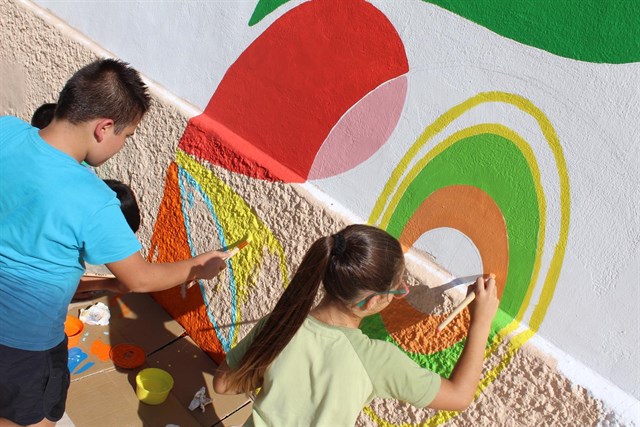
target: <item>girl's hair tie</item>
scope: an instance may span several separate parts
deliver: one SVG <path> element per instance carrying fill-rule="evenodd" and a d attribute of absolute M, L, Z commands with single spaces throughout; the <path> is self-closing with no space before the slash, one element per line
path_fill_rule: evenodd
<path fill-rule="evenodd" d="M 340 233 L 338 233 L 333 235 L 333 240 L 334 238 L 333 244 L 332 255 L 339 256 L 341 256 L 344 252 L 346 248 L 346 242 L 344 236 Z"/>

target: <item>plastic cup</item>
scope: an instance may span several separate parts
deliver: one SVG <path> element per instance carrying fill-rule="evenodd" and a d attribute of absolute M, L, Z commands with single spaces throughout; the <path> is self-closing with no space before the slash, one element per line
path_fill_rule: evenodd
<path fill-rule="evenodd" d="M 147 368 L 140 371 L 136 377 L 136 395 L 141 402 L 151 405 L 157 405 L 163 403 L 167 397 L 174 384 L 174 378 L 167 372 L 158 368 Z"/>
<path fill-rule="evenodd" d="M 79 345 L 80 335 L 83 330 L 84 326 L 83 322 L 78 318 L 73 316 L 67 315 L 64 325 L 65 333 L 68 338 L 68 348 L 70 348 Z"/>

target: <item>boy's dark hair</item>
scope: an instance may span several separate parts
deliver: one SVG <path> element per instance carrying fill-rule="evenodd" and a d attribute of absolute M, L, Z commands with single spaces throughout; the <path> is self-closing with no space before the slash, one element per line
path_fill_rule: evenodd
<path fill-rule="evenodd" d="M 141 220 L 139 208 L 134 194 L 130 187 L 122 182 L 117 180 L 105 179 L 104 181 L 115 193 L 120 202 L 123 215 L 134 233 L 138 231 Z"/>
<path fill-rule="evenodd" d="M 364 293 L 385 292 L 402 280 L 405 266 L 403 251 L 399 241 L 385 231 L 372 226 L 355 224 L 347 227 L 334 235 L 322 237 L 314 242 L 304 256 L 293 278 L 262 327 L 245 353 L 237 369 L 229 373 L 228 380 L 235 389 L 249 392 L 260 386 L 267 368 L 291 340 L 310 312 L 321 284 L 323 284 L 327 297 L 348 305 L 356 303 Z"/>
<path fill-rule="evenodd" d="M 36 109 L 31 119 L 31 125 L 39 129 L 43 129 L 49 125 L 53 119 L 57 103 L 45 103 Z"/>
<path fill-rule="evenodd" d="M 72 123 L 77 124 L 98 118 L 108 118 L 114 121 L 116 134 L 120 132 L 146 113 L 150 105 L 150 95 L 138 72 L 126 63 L 115 59 L 102 59 L 87 65 L 76 72 L 68 81 L 60 93 L 54 118 L 64 119 Z"/>

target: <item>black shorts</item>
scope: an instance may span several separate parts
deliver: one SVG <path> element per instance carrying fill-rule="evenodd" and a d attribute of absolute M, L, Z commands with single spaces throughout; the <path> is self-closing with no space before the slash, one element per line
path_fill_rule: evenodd
<path fill-rule="evenodd" d="M 70 381 L 68 366 L 67 337 L 54 348 L 44 351 L 32 351 L 22 350 L 0 345 L 0 418 L 6 418 L 20 425 L 27 425 L 37 423 L 45 418 L 51 421 L 58 421 L 64 414 L 66 397 Z"/>

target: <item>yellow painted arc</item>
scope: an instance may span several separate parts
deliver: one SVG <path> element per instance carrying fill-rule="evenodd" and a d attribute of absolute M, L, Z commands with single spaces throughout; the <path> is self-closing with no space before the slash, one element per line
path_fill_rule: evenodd
<path fill-rule="evenodd" d="M 498 364 L 492 369 L 482 378 L 476 391 L 474 399 L 477 399 L 480 394 L 489 386 L 510 363 L 515 356 L 517 351 L 536 333 L 530 329 L 527 329 L 509 340 L 507 346 L 506 353 Z M 435 415 L 427 420 L 421 425 L 430 426 L 438 426 L 459 415 L 459 412 L 451 411 L 440 411 Z M 496 335 L 502 335 L 498 340 L 503 340 L 509 334 L 502 332 L 509 328 L 507 327 Z M 485 351 L 485 358 L 490 354 L 490 348 Z M 511 322 L 517 325 L 517 322 Z M 390 423 L 389 427 L 393 426 Z"/>
<path fill-rule="evenodd" d="M 509 364 L 517 352 L 534 334 L 529 328 L 508 341 L 505 355 L 498 364 L 484 375 L 479 384 L 475 394 L 475 399 L 490 385 Z M 517 321 L 512 321 L 508 326 L 504 328 L 495 335 L 490 346 L 485 350 L 485 359 L 498 348 L 497 347 L 519 325 Z M 418 425 L 423 426 L 437 426 L 443 424 L 460 414 L 456 411 L 439 411 L 437 414 Z M 402 423 L 404 424 L 394 424 L 383 419 L 374 412 L 370 407 L 366 407 L 363 412 L 381 427 L 415 427 L 419 424 Z"/>
<path fill-rule="evenodd" d="M 567 243 L 570 219 L 570 188 L 567 168 L 562 148 L 553 127 L 542 111 L 526 99 L 517 95 L 501 92 L 488 92 L 479 94 L 448 111 L 430 125 L 400 161 L 376 203 L 368 222 L 374 224 L 379 218 L 389 197 L 410 161 L 425 143 L 453 120 L 469 109 L 484 102 L 503 102 L 511 104 L 533 116 L 538 122 L 548 144 L 554 155 L 559 175 L 561 220 L 558 240 L 541 293 L 539 302 L 532 314 L 528 329 L 509 340 L 510 349 L 500 363 L 485 375 L 482 379 L 477 393 L 481 393 L 511 361 L 515 354 L 538 330 L 543 320 L 554 293 L 561 269 Z M 503 339 L 518 328 L 521 320 L 530 302 L 533 289 L 531 285 L 516 319 L 497 333 L 485 354 L 492 354 Z M 457 412 L 441 412 L 427 421 L 424 425 L 439 425 L 456 416 Z M 368 406 L 364 411 L 373 420 L 383 427 L 394 427 L 397 426 L 382 419 Z M 535 270 L 539 269 L 539 262 L 542 252 L 538 250 Z M 391 213 L 395 206 L 387 208 Z M 404 194 L 397 189 L 396 194 Z M 401 424 L 406 427 L 412 424 Z M 543 190 L 536 187 L 537 192 Z M 400 200 L 397 196 L 395 204 Z"/>
<path fill-rule="evenodd" d="M 424 131 L 399 162 L 390 177 L 375 205 L 369 218 L 371 224 L 377 223 L 390 196 L 411 161 L 428 141 L 456 119 L 469 110 L 483 103 L 494 102 L 501 102 L 513 105 L 534 117 L 542 130 L 550 147 L 558 141 L 549 138 L 546 129 L 550 129 L 553 136 L 555 136 L 552 126 L 542 111 L 524 97 L 509 93 L 496 91 L 480 93 L 453 107 L 439 117 L 430 125 Z M 394 206 L 387 210 L 394 210 Z"/>
<path fill-rule="evenodd" d="M 554 293 L 566 249 L 570 218 L 570 189 L 567 168 L 562 149 L 555 131 L 549 120 L 544 113 L 529 100 L 521 96 L 510 93 L 496 91 L 480 93 L 447 111 L 426 128 L 424 132 L 401 159 L 384 188 L 373 209 L 368 222 L 374 224 L 378 221 L 388 199 L 410 162 L 424 145 L 434 136 L 465 112 L 483 103 L 494 102 L 500 102 L 513 105 L 534 118 L 537 122 L 554 156 L 559 176 L 560 186 L 560 204 L 561 214 L 559 238 L 556 246 L 539 301 L 530 319 L 529 325 L 532 330 L 537 331 L 543 320 Z M 404 188 L 399 188 L 395 194 L 380 225 L 385 228 L 394 209 L 406 189 L 407 183 Z M 516 319 L 521 320 L 529 304 L 533 289 L 529 287 Z M 440 145 L 428 153 L 432 158 L 444 150 Z"/>
<path fill-rule="evenodd" d="M 247 218 L 251 218 L 251 228 L 261 237 L 251 236 L 253 244 L 264 244 L 269 252 L 279 257 L 279 267 L 283 283 L 286 287 L 288 275 L 284 250 L 281 244 L 264 223 L 253 214 L 250 208 L 243 199 L 210 170 L 199 163 L 182 150 L 178 149 L 176 155 L 176 163 L 185 170 L 200 184 L 202 189 L 212 201 L 222 198 L 226 204 L 234 206 L 228 210 L 235 215 L 218 215 L 228 239 L 232 241 L 241 239 L 247 231 Z M 242 321 L 242 303 L 249 299 L 250 285 L 243 286 L 248 283 L 255 272 L 255 268 L 261 264 L 264 256 L 262 250 L 256 248 L 252 251 L 247 251 L 244 255 L 246 262 L 234 264 L 234 272 L 237 279 L 236 293 L 238 304 L 233 322 L 238 323 Z M 238 329 L 236 329 L 231 343 L 237 343 Z"/>

